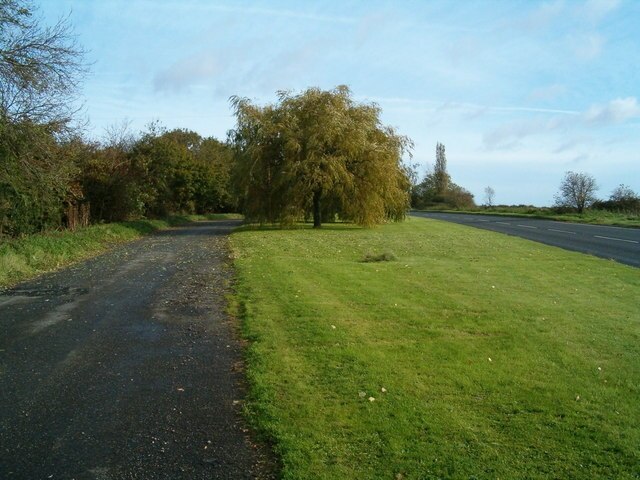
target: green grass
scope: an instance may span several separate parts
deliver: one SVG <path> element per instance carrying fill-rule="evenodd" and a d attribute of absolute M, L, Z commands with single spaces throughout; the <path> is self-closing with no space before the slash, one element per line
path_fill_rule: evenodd
<path fill-rule="evenodd" d="M 601 210 L 586 210 L 583 214 L 573 213 L 556 213 L 554 209 L 543 207 L 516 207 L 481 207 L 476 209 L 462 210 L 433 209 L 423 211 L 437 211 L 459 213 L 468 213 L 489 215 L 510 216 L 535 218 L 559 221 L 600 225 L 607 225 L 627 227 L 640 227 L 640 215 L 631 213 L 619 213 Z"/>
<path fill-rule="evenodd" d="M 162 229 L 192 221 L 242 218 L 234 214 L 209 214 L 207 215 L 176 215 L 163 220 L 143 220 L 97 225 L 86 227 L 73 232 L 69 231 L 52 232 L 28 236 L 18 239 L 0 240 L 0 286 L 7 286 L 86 258 L 96 255 L 110 248 L 115 244 L 133 240 Z"/>
<path fill-rule="evenodd" d="M 385 479 L 640 478 L 640 270 L 608 261 L 490 232 L 432 220 L 414 219 L 370 230 L 338 225 L 318 230 L 244 230 L 231 235 L 238 277 L 236 298 L 247 346 L 247 372 L 251 387 L 246 411 L 257 429 L 273 441 L 286 479 Z M 394 251 L 397 261 L 369 263 L 360 261 L 369 252 Z"/>

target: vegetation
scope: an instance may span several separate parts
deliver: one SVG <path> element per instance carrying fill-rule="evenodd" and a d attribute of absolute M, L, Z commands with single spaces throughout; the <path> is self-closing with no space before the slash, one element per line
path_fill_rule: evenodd
<path fill-rule="evenodd" d="M 529 205 L 487 205 L 472 209 L 466 208 L 457 209 L 454 211 L 483 214 L 519 216 L 580 223 L 640 227 L 640 196 L 629 187 L 625 185 L 618 185 L 611 194 L 608 200 L 597 200 L 592 203 L 590 208 L 585 209 L 582 213 L 578 213 L 576 208 L 564 206 L 546 207 L 537 207 Z M 438 210 L 447 210 L 445 207 Z"/>
<path fill-rule="evenodd" d="M 592 208 L 587 210 L 582 214 L 552 207 L 539 207 L 527 205 L 498 205 L 491 207 L 479 207 L 471 209 L 436 209 L 439 211 L 447 212 L 468 213 L 491 215 L 498 215 L 537 218 L 549 220 L 601 225 L 607 225 L 627 227 L 640 227 L 640 215 L 631 213 L 615 212 L 604 210 L 599 210 Z M 436 210 L 431 208 L 428 210 Z"/>
<path fill-rule="evenodd" d="M 484 191 L 485 195 L 485 206 L 490 207 L 492 207 L 494 204 L 495 195 L 495 191 L 491 186 L 487 186 Z"/>
<path fill-rule="evenodd" d="M 565 175 L 560 186 L 559 192 L 556 196 L 556 205 L 562 207 L 575 208 L 580 214 L 596 200 L 595 193 L 598 188 L 595 178 L 590 175 L 585 173 L 568 171 Z"/>
<path fill-rule="evenodd" d="M 275 443 L 284 465 L 283 478 L 351 479 L 356 478 L 434 479 L 439 478 L 636 478 L 640 474 L 639 383 L 640 280 L 635 269 L 600 259 L 486 231 L 436 221 L 412 219 L 370 230 L 338 224 L 311 234 L 310 229 L 242 231 L 231 235 L 238 275 L 238 297 L 248 349 L 248 375 L 252 388 L 247 408 L 251 418 Z M 391 249 L 398 255 L 396 262 L 364 263 L 360 261 L 367 251 L 381 252 Z"/>
<path fill-rule="evenodd" d="M 323 220 L 344 219 L 363 225 L 371 225 L 389 220 L 402 220 L 409 206 L 410 181 L 407 169 L 402 166 L 402 156 L 411 146 L 409 139 L 397 134 L 394 129 L 380 124 L 380 108 L 373 104 L 359 104 L 354 101 L 348 88 L 341 86 L 329 91 L 311 88 L 297 95 L 279 91 L 277 104 L 260 107 L 243 98 L 233 97 L 232 102 L 237 119 L 237 127 L 230 133 L 238 156 L 235 175 L 242 211 L 248 219 L 263 222 L 289 224 L 304 218 L 313 218 L 314 227 L 320 227 Z"/>
<path fill-rule="evenodd" d="M 117 221 L 143 216 L 152 217 L 162 217 L 177 212 L 186 214 L 229 211 L 235 207 L 229 184 L 232 161 L 232 152 L 226 145 L 213 138 L 203 138 L 194 131 L 178 129 L 168 131 L 155 124 L 149 127 L 149 131 L 136 138 L 129 134 L 119 134 L 111 138 L 105 146 L 93 148 L 82 167 L 81 182 L 86 200 L 91 204 L 91 215 L 94 220 Z"/>
<path fill-rule="evenodd" d="M 148 131 L 136 137 L 124 128 L 113 128 L 103 143 L 85 140 L 73 125 L 74 107 L 77 88 L 86 70 L 82 50 L 76 43 L 69 22 L 65 18 L 52 27 L 40 26 L 35 7 L 27 0 L 0 0 L 0 239 L 21 236 L 66 227 L 73 229 L 93 222 L 130 220 L 145 217 L 160 218 L 172 213 L 189 214 L 232 210 L 236 204 L 229 185 L 233 153 L 229 147 L 213 138 L 203 138 L 195 132 L 179 129 L 168 131 L 156 124 L 151 125 Z"/>
<path fill-rule="evenodd" d="M 445 150 L 445 146 L 441 143 L 437 143 L 436 148 L 436 161 L 433 170 L 428 171 L 424 179 L 412 188 L 411 201 L 412 207 L 417 209 L 432 208 L 471 208 L 475 207 L 473 196 L 469 191 L 451 181 L 451 178 L 447 171 L 447 166 Z"/>
<path fill-rule="evenodd" d="M 612 212 L 623 212 L 635 214 L 635 215 L 640 217 L 640 196 L 628 186 L 621 184 L 612 192 L 608 200 L 596 200 L 591 206 L 596 209 L 606 210 Z"/>
<path fill-rule="evenodd" d="M 74 166 L 72 161 L 63 160 L 61 153 L 69 140 L 74 101 L 78 85 L 85 70 L 82 50 L 76 45 L 68 21 L 62 20 L 52 27 L 43 27 L 36 21 L 34 6 L 27 0 L 1 0 L 0 5 L 0 236 L 4 233 L 27 232 L 47 228 L 59 224 L 65 198 L 69 195 Z"/>

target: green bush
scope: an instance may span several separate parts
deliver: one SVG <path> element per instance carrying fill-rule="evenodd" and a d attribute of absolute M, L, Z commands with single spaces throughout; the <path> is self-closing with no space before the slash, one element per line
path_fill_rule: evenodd
<path fill-rule="evenodd" d="M 371 252 L 366 253 L 361 261 L 365 263 L 380 262 L 385 262 L 394 261 L 398 259 L 392 251 L 386 251 L 379 254 L 375 254 Z"/>

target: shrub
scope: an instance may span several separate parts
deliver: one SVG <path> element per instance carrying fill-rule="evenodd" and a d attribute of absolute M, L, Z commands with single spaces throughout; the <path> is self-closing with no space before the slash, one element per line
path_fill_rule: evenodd
<path fill-rule="evenodd" d="M 389 251 L 384 252 L 379 254 L 375 254 L 371 252 L 366 253 L 361 261 L 365 263 L 380 262 L 385 262 L 394 261 L 398 259 L 393 252 Z"/>

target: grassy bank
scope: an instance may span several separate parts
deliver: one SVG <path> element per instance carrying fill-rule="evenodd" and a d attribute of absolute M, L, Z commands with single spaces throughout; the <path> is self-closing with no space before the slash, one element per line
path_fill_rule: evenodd
<path fill-rule="evenodd" d="M 640 305 L 640 271 L 611 262 L 485 231 L 432 220 L 414 219 L 372 230 L 333 225 L 316 232 L 310 229 L 241 231 L 231 235 L 238 273 L 238 297 L 248 348 L 248 374 L 252 387 L 247 408 L 255 425 L 273 439 L 284 464 L 284 478 L 346 479 L 359 478 L 415 479 L 448 478 L 637 478 L 640 474 Z M 395 257 L 396 261 L 362 261 Z"/>
<path fill-rule="evenodd" d="M 559 221 L 600 225 L 606 225 L 628 227 L 640 227 L 640 216 L 636 214 L 626 213 L 618 213 L 601 210 L 588 210 L 581 214 L 575 213 L 556 213 L 552 208 L 520 207 L 492 207 L 467 210 L 457 210 L 437 209 L 432 211 L 438 211 L 454 213 L 467 213 L 535 218 Z"/>
<path fill-rule="evenodd" d="M 192 221 L 212 219 L 235 218 L 239 216 L 230 214 L 212 214 L 207 215 L 172 216 L 164 220 L 143 220 L 90 226 L 73 232 L 68 231 L 52 232 L 30 236 L 18 239 L 0 240 L 0 286 L 6 286 L 35 276 L 44 272 L 53 270 L 76 261 L 93 256 L 106 250 L 115 244 L 133 240 L 161 229 Z"/>

